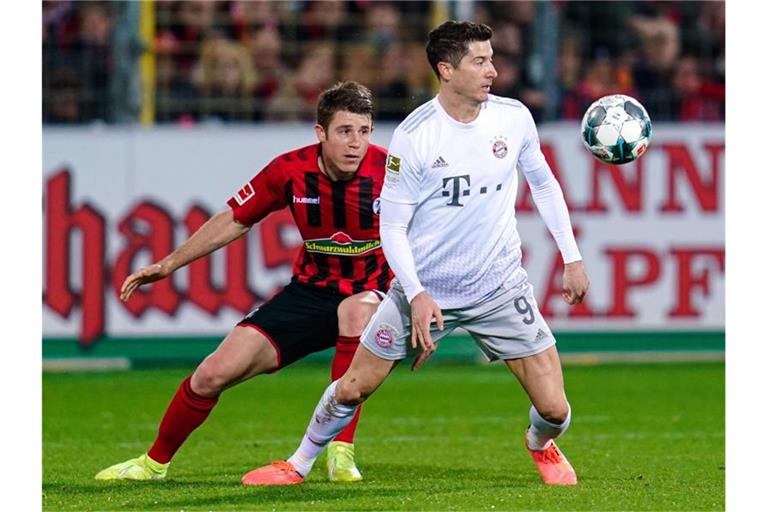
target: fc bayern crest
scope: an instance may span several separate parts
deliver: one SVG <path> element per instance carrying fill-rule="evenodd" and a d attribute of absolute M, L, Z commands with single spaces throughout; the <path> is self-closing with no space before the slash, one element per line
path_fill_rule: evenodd
<path fill-rule="evenodd" d="M 501 159 L 507 156 L 508 152 L 508 148 L 506 143 L 502 140 L 498 140 L 494 142 L 492 147 L 492 151 L 495 157 Z"/>
<path fill-rule="evenodd" d="M 385 348 L 391 347 L 395 338 L 395 329 L 391 326 L 387 324 L 380 324 L 377 329 L 374 336 L 376 342 L 380 347 Z"/>

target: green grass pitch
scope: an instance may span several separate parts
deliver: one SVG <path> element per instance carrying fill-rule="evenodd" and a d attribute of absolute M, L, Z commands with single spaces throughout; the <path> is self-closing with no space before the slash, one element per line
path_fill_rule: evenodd
<path fill-rule="evenodd" d="M 149 447 L 166 404 L 188 370 L 151 370 L 107 373 L 45 374 L 43 380 L 43 510 L 640 510 L 723 510 L 725 506 L 725 369 L 723 363 L 574 366 L 565 367 L 566 385 L 574 413 L 572 427 L 559 443 L 580 476 L 578 487 L 554 488 L 542 485 L 522 441 L 529 408 L 525 394 L 503 365 L 430 365 L 412 374 L 403 364 L 365 406 L 356 442 L 357 460 L 366 480 L 355 484 L 331 484 L 326 480 L 324 456 L 319 461 L 306 484 L 287 488 L 245 488 L 238 483 L 242 474 L 256 466 L 291 454 L 329 377 L 327 366 L 301 363 L 274 375 L 262 376 L 226 392 L 206 424 L 193 433 L 174 459 L 166 480 L 153 482 L 96 482 L 92 476 L 103 467 L 139 455 Z"/>

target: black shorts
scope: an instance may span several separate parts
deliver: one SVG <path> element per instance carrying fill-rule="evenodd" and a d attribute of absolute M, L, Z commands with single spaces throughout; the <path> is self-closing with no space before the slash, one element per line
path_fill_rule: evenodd
<path fill-rule="evenodd" d="M 277 369 L 285 367 L 309 354 L 335 346 L 338 335 L 338 318 L 337 309 L 340 303 L 347 297 L 333 291 L 292 282 L 270 300 L 246 316 L 238 325 L 254 328 L 263 334 L 277 351 L 278 363 Z"/>

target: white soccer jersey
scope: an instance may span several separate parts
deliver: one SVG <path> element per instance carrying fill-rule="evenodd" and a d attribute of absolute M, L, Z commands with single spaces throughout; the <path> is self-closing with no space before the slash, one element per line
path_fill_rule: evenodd
<path fill-rule="evenodd" d="M 547 164 L 540 150 L 535 124 L 529 110 L 519 101 L 490 95 L 473 123 L 461 123 L 450 117 L 435 98 L 415 110 L 396 129 L 389 147 L 386 175 L 381 197 L 391 202 L 417 205 L 406 235 L 414 257 L 417 275 L 425 289 L 442 309 L 468 307 L 496 289 L 506 280 L 521 282 L 527 277 L 521 266 L 520 240 L 516 227 L 515 208 L 518 180 L 516 169 L 540 169 Z"/>

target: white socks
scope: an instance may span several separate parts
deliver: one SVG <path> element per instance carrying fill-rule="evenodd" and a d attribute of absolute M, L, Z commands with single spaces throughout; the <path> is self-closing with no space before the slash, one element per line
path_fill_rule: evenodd
<path fill-rule="evenodd" d="M 328 443 L 351 422 L 357 409 L 358 405 L 346 405 L 337 403 L 335 397 L 336 386 L 338 381 L 334 381 L 327 387 L 318 404 L 311 419 L 306 432 L 297 450 L 288 460 L 301 476 L 306 476 L 311 470 L 316 459 Z"/>
<path fill-rule="evenodd" d="M 569 404 L 567 418 L 560 424 L 551 423 L 543 418 L 532 405 L 529 415 L 530 419 L 530 426 L 526 434 L 526 441 L 529 448 L 533 450 L 543 450 L 547 448 L 550 440 L 555 439 L 567 430 L 570 424 L 571 418 L 571 409 Z"/>

